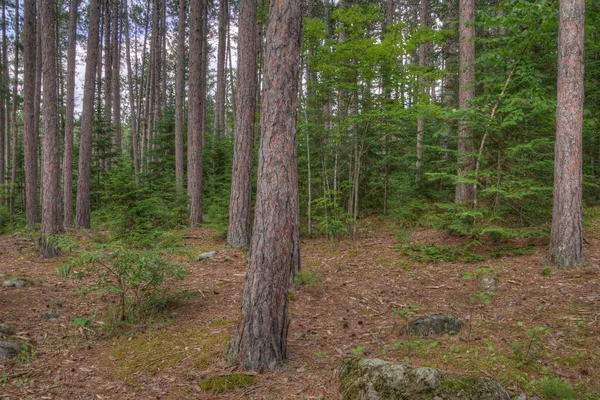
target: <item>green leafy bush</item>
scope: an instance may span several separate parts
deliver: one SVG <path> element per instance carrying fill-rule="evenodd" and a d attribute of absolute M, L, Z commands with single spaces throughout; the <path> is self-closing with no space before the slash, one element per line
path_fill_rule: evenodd
<path fill-rule="evenodd" d="M 59 276 L 81 278 L 91 276 L 92 282 L 84 287 L 84 292 L 95 292 L 116 297 L 119 317 L 122 322 L 133 315 L 149 311 L 166 304 L 177 292 L 172 286 L 174 282 L 183 280 L 189 273 L 185 268 L 167 260 L 155 250 L 142 250 L 132 248 L 122 242 L 112 242 L 107 244 L 100 245 L 96 244 L 91 248 L 69 257 L 64 266 L 58 269 Z"/>

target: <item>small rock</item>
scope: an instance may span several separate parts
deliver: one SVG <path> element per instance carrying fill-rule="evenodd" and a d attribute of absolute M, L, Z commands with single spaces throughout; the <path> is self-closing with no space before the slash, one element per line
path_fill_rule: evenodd
<path fill-rule="evenodd" d="M 208 251 L 210 252 L 206 252 L 202 253 L 198 256 L 196 261 L 201 261 L 213 258 L 216 254 L 216 251 Z"/>
<path fill-rule="evenodd" d="M 13 359 L 21 352 L 21 345 L 10 341 L 0 341 L 0 361 L 5 361 Z"/>
<path fill-rule="evenodd" d="M 11 280 L 7 280 L 3 282 L 2 286 L 5 287 L 24 287 L 27 283 L 27 281 L 20 279 L 13 279 Z"/>
<path fill-rule="evenodd" d="M 4 324 L 0 324 L 0 332 L 5 334 L 9 335 L 13 333 L 13 328 L 8 325 Z"/>
<path fill-rule="evenodd" d="M 56 319 L 60 317 L 60 315 L 56 310 L 52 310 L 43 314 L 42 313 L 42 318 L 47 320 Z"/>
<path fill-rule="evenodd" d="M 463 322 L 457 318 L 452 316 L 437 314 L 418 318 L 410 322 L 407 328 L 408 334 L 415 335 L 431 335 L 454 334 L 458 333 L 463 326 Z"/>
<path fill-rule="evenodd" d="M 517 396 L 516 396 L 511 400 L 527 400 L 527 397 L 525 393 L 522 393 Z"/>
<path fill-rule="evenodd" d="M 478 284 L 480 289 L 489 293 L 489 292 L 494 291 L 496 287 L 497 279 L 494 273 L 489 273 L 487 274 L 482 274 L 480 275 Z"/>

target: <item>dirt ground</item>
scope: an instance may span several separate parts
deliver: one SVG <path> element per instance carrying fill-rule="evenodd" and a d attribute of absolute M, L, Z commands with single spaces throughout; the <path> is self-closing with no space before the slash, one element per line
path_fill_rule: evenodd
<path fill-rule="evenodd" d="M 174 260 L 187 265 L 191 272 L 182 285 L 199 295 L 173 305 L 142 327 L 135 327 L 107 336 L 101 318 L 112 304 L 110 297 L 78 294 L 79 281 L 61 278 L 55 272 L 64 260 L 43 261 L 38 257 L 35 242 L 22 236 L 0 237 L 0 271 L 4 278 L 28 278 L 32 283 L 22 288 L 0 288 L 0 323 L 11 325 L 16 333 L 8 337 L 28 347 L 18 359 L 0 365 L 0 399 L 338 399 L 338 371 L 342 358 L 353 355 L 382 358 L 420 366 L 434 366 L 446 373 L 461 373 L 492 376 L 511 390 L 541 396 L 540 382 L 546 377 L 556 377 L 572 384 L 581 395 L 598 389 L 600 378 L 600 225 L 588 227 L 586 250 L 589 267 L 569 270 L 549 269 L 544 240 L 533 243 L 524 240 L 510 244 L 515 249 L 529 248 L 528 254 L 489 258 L 500 245 L 491 241 L 482 245 L 483 262 L 433 261 L 409 255 L 397 237 L 398 228 L 389 222 L 363 220 L 359 237 L 332 242 L 322 238 L 302 239 L 302 268 L 320 276 L 316 283 L 301 288 L 290 294 L 289 360 L 276 371 L 253 375 L 244 387 L 217 393 L 203 390 L 208 379 L 242 372 L 224 361 L 222 352 L 232 336 L 240 306 L 246 263 L 246 252 L 231 249 L 208 228 L 186 232 L 185 253 L 174 256 Z M 406 319 L 434 313 L 448 313 L 467 322 L 459 335 L 430 338 L 414 338 L 401 334 Z M 463 240 L 435 231 L 417 230 L 409 232 L 412 243 L 427 246 L 457 245 Z M 487 299 L 479 296 L 478 279 L 465 279 L 463 275 L 476 273 L 479 268 L 493 268 L 497 285 Z M 73 327 L 74 318 L 96 318 L 92 329 Z M 195 256 L 207 250 L 218 250 L 214 258 L 196 263 Z"/>

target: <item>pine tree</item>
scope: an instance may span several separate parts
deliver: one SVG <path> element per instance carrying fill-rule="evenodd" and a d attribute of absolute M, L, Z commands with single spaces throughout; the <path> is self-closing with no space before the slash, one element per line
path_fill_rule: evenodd
<path fill-rule="evenodd" d="M 271 3 L 266 40 L 264 94 L 262 101 L 261 128 L 256 207 L 248 270 L 244 288 L 241 314 L 232 350 L 242 366 L 254 369 L 273 369 L 287 357 L 288 307 L 288 290 L 292 278 L 300 267 L 298 184 L 296 144 L 296 108 L 298 95 L 302 12 L 302 0 Z"/>
<path fill-rule="evenodd" d="M 582 265 L 585 261 L 583 253 L 582 198 L 582 164 L 582 145 L 584 86 L 585 0 L 561 0 L 559 14 L 558 77 L 557 89 L 556 130 L 554 186 L 554 200 L 550 250 L 552 260 L 556 265 L 569 267 Z"/>

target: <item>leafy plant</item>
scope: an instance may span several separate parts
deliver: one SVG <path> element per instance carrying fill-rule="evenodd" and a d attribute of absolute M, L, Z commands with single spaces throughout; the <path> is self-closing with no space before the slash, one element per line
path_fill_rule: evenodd
<path fill-rule="evenodd" d="M 545 398 L 551 400 L 573 400 L 577 398 L 577 393 L 575 389 L 567 382 L 554 378 L 545 378 L 540 384 L 542 392 Z"/>
<path fill-rule="evenodd" d="M 415 304 L 410 302 L 405 306 L 403 307 L 399 310 L 395 308 L 392 309 L 392 317 L 398 317 L 402 318 L 405 322 L 405 325 L 408 326 L 410 318 L 415 315 L 419 312 L 419 307 Z"/>
<path fill-rule="evenodd" d="M 323 286 L 320 282 L 321 276 L 319 273 L 311 271 L 301 271 L 294 277 L 294 283 L 296 287 L 300 288 L 304 287 L 305 288 L 320 288 Z"/>
<path fill-rule="evenodd" d="M 92 276 L 93 282 L 85 287 L 87 292 L 95 291 L 104 294 L 116 296 L 118 300 L 118 308 L 121 322 L 125 320 L 133 313 L 148 311 L 166 304 L 173 295 L 171 285 L 172 281 L 182 280 L 190 273 L 184 268 L 167 260 L 156 251 L 133 249 L 121 242 L 112 242 L 104 245 L 97 245 L 92 248 L 70 257 L 65 264 L 57 270 L 59 276 L 81 278 L 87 275 Z"/>
<path fill-rule="evenodd" d="M 525 365 L 531 362 L 531 353 L 533 348 L 541 345 L 544 336 L 550 333 L 550 328 L 542 326 L 537 326 L 533 328 L 526 331 L 526 333 L 528 340 L 522 343 L 516 342 L 511 343 L 511 347 L 513 350 L 515 356 L 519 362 L 518 365 L 521 366 Z M 518 322 L 518 326 L 522 327 L 524 326 L 523 322 Z"/>

